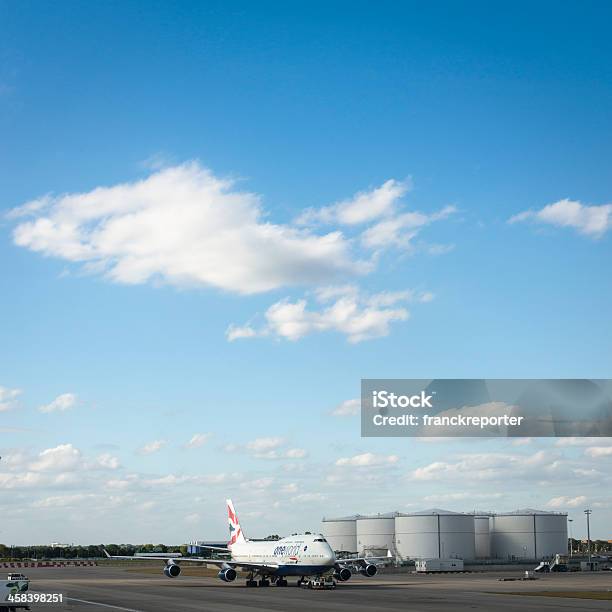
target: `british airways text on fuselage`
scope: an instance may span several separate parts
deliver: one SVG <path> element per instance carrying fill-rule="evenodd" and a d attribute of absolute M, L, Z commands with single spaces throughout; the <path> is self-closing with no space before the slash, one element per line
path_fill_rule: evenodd
<path fill-rule="evenodd" d="M 278 556 L 297 556 L 301 550 L 304 543 L 300 542 L 295 544 L 278 546 L 274 548 L 273 555 Z"/>

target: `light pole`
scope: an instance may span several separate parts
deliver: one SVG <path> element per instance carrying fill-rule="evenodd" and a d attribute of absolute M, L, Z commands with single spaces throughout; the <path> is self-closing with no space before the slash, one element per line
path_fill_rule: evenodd
<path fill-rule="evenodd" d="M 590 526 L 590 515 L 592 514 L 592 510 L 590 509 L 585 509 L 584 512 L 586 516 L 587 522 L 587 546 L 588 556 L 589 568 L 591 564 L 591 549 Z"/>
<path fill-rule="evenodd" d="M 570 558 L 574 557 L 573 556 L 573 546 L 572 527 L 573 519 L 568 519 L 569 526 L 570 544 Z"/>

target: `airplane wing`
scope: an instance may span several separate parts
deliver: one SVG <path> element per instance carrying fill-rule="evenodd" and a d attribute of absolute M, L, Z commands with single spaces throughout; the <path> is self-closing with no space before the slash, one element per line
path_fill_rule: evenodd
<path fill-rule="evenodd" d="M 368 556 L 364 557 L 355 557 L 340 559 L 336 559 L 336 566 L 341 565 L 349 565 L 364 566 L 370 563 L 378 564 L 389 563 L 393 562 L 393 556 L 388 552 L 387 556 L 383 557 Z"/>
<path fill-rule="evenodd" d="M 224 564 L 236 568 L 249 571 L 268 570 L 277 570 L 280 566 L 277 564 L 262 563 L 248 562 L 239 562 L 229 561 L 221 562 L 214 560 L 213 564 L 217 565 L 220 567 Z M 207 563 L 211 563 L 208 560 Z"/>
<path fill-rule="evenodd" d="M 276 564 L 249 562 L 239 562 L 228 559 L 216 559 L 197 557 L 180 557 L 172 556 L 172 552 L 166 555 L 160 554 L 158 556 L 154 554 L 143 556 L 138 556 L 110 555 L 104 548 L 104 553 L 108 558 L 113 559 L 148 560 L 158 560 L 166 562 L 171 561 L 177 564 L 185 562 L 203 563 L 220 567 L 228 567 L 243 569 L 250 571 L 265 570 L 276 570 L 279 566 Z M 216 548 L 222 550 L 229 552 L 227 549 Z"/>

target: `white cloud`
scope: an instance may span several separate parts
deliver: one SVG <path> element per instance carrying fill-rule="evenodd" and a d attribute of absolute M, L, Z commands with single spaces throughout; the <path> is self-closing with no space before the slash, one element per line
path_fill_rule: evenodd
<path fill-rule="evenodd" d="M 332 205 L 317 209 L 307 209 L 295 222 L 300 225 L 309 225 L 313 223 L 338 223 L 342 225 L 354 225 L 361 224 L 392 213 L 398 200 L 406 194 L 411 186 L 410 180 L 400 181 L 389 179 L 379 187 L 366 191 L 359 192 L 352 198 Z"/>
<path fill-rule="evenodd" d="M 81 451 L 70 444 L 63 444 L 56 447 L 47 449 L 43 451 L 38 455 L 38 459 L 30 465 L 30 469 L 36 472 L 59 471 L 64 472 L 79 469 L 82 465 L 82 458 Z"/>
<path fill-rule="evenodd" d="M 512 444 L 514 446 L 526 446 L 532 444 L 533 440 L 533 438 L 527 437 L 521 437 L 523 438 L 519 438 L 513 439 Z"/>
<path fill-rule="evenodd" d="M 28 456 L 25 450 L 21 449 L 3 449 L 1 453 L 2 457 L 0 466 L 21 471 L 28 462 Z"/>
<path fill-rule="evenodd" d="M 320 493 L 305 493 L 294 496 L 290 499 L 294 503 L 307 503 L 318 502 L 326 500 L 328 498 L 324 494 Z"/>
<path fill-rule="evenodd" d="M 266 477 L 258 479 L 254 479 L 247 482 L 243 482 L 241 485 L 242 487 L 247 489 L 264 490 L 270 488 L 274 482 L 274 478 L 270 477 Z"/>
<path fill-rule="evenodd" d="M 11 389 L 4 387 L 0 386 L 0 413 L 12 409 L 15 405 L 15 399 L 23 392 L 19 389 Z"/>
<path fill-rule="evenodd" d="M 431 214 L 416 212 L 403 213 L 381 221 L 365 230 L 360 238 L 362 243 L 366 248 L 377 249 L 392 247 L 407 248 L 412 240 L 421 228 L 436 221 L 444 219 L 458 211 L 455 206 L 447 206 L 439 211 Z"/>
<path fill-rule="evenodd" d="M 570 227 L 582 234 L 594 238 L 601 238 L 612 226 L 612 204 L 593 206 L 585 205 L 578 201 L 564 199 L 548 205 L 537 211 L 528 210 L 515 215 L 509 219 L 509 224 L 526 221 L 534 221 L 560 227 Z"/>
<path fill-rule="evenodd" d="M 434 294 L 430 292 L 417 292 L 410 290 L 405 290 L 403 291 L 386 291 L 373 295 L 367 299 L 367 304 L 371 307 L 376 308 L 390 306 L 400 302 L 413 302 L 426 303 L 431 302 L 434 298 Z"/>
<path fill-rule="evenodd" d="M 146 444 L 139 449 L 139 453 L 145 455 L 153 454 L 157 452 L 167 445 L 167 441 L 162 439 L 158 440 L 155 440 Z"/>
<path fill-rule="evenodd" d="M 100 454 L 93 460 L 86 460 L 80 450 L 70 443 L 66 443 L 40 451 L 37 455 L 33 456 L 24 450 L 10 449 L 2 452 L 2 465 L 9 471 L 0 475 L 0 488 L 74 488 L 78 486 L 85 486 L 87 482 L 98 480 L 97 475 L 108 470 L 115 470 L 121 467 L 118 459 L 110 454 Z"/>
<path fill-rule="evenodd" d="M 41 473 L 25 472 L 20 474 L 4 473 L 0 473 L 0 489 L 17 489 L 38 488 L 43 484 L 45 479 Z"/>
<path fill-rule="evenodd" d="M 174 474 L 169 474 L 162 477 L 145 480 L 145 484 L 151 486 L 156 487 L 160 486 L 164 487 L 169 486 L 174 486 L 192 482 L 196 479 L 192 476 L 182 475 L 178 476 Z"/>
<path fill-rule="evenodd" d="M 306 457 L 307 453 L 305 449 L 299 448 L 292 448 L 287 450 L 284 454 L 284 458 L 295 459 L 301 459 Z"/>
<path fill-rule="evenodd" d="M 53 401 L 48 404 L 39 407 L 39 411 L 44 413 L 61 412 L 71 409 L 77 404 L 77 396 L 72 393 L 64 393 L 55 398 Z"/>
<path fill-rule="evenodd" d="M 389 335 L 391 322 L 408 320 L 409 312 L 402 304 L 412 301 L 427 302 L 433 300 L 433 294 L 426 292 L 401 291 L 393 292 L 383 292 L 372 295 L 362 294 L 356 287 L 351 286 L 327 287 L 315 291 L 315 297 L 321 306 L 309 308 L 306 299 L 301 299 L 296 301 L 282 300 L 269 307 L 265 314 L 266 324 L 258 330 L 251 327 L 245 328 L 230 327 L 227 331 L 227 340 L 268 336 L 295 341 L 313 333 L 335 331 L 346 335 L 349 342 L 354 343 Z M 235 334 L 237 329 L 241 330 L 239 334 Z"/>
<path fill-rule="evenodd" d="M 36 508 L 48 508 L 53 509 L 57 508 L 76 507 L 86 503 L 89 505 L 102 501 L 100 496 L 93 494 L 76 493 L 76 494 L 52 496 L 40 499 L 32 503 L 32 506 Z"/>
<path fill-rule="evenodd" d="M 573 474 L 583 479 L 589 478 L 590 479 L 596 478 L 598 479 L 606 475 L 604 473 L 594 468 L 573 468 L 572 471 Z"/>
<path fill-rule="evenodd" d="M 399 460 L 398 455 L 377 455 L 369 452 L 346 458 L 339 458 L 336 462 L 336 466 L 342 467 L 346 466 L 355 467 L 366 467 L 388 465 L 396 464 Z"/>
<path fill-rule="evenodd" d="M 547 502 L 546 506 L 553 508 L 565 508 L 570 507 L 572 508 L 582 506 L 586 503 L 587 499 L 585 496 L 568 497 L 564 496 L 560 496 L 551 499 Z"/>
<path fill-rule="evenodd" d="M 201 475 L 175 474 L 172 473 L 153 477 L 145 476 L 138 474 L 130 474 L 122 478 L 111 479 L 105 482 L 107 488 L 120 490 L 127 489 L 134 490 L 138 489 L 145 490 L 153 488 L 166 490 L 182 485 L 205 486 L 210 486 L 222 484 L 226 482 L 228 477 L 226 473 L 217 473 L 206 475 Z"/>
<path fill-rule="evenodd" d="M 309 226 L 318 223 L 336 224 L 350 226 L 376 222 L 363 231 L 360 238 L 361 245 L 366 248 L 379 250 L 390 247 L 406 249 L 411 246 L 411 242 L 423 227 L 440 220 L 445 219 L 458 211 L 455 206 L 449 205 L 434 213 L 425 213 L 413 211 L 401 212 L 398 202 L 411 188 L 411 181 L 402 182 L 392 179 L 375 189 L 358 193 L 351 199 L 317 209 L 308 209 L 298 217 L 296 224 Z M 433 244 L 424 246 L 427 252 L 434 255 L 444 254 L 453 249 L 455 245 Z"/>
<path fill-rule="evenodd" d="M 306 457 L 308 453 L 305 449 L 299 448 L 295 448 L 283 449 L 287 443 L 286 439 L 282 437 L 261 437 L 253 440 L 244 445 L 234 444 L 234 443 L 225 445 L 224 450 L 229 453 L 240 452 L 247 452 L 253 457 L 259 459 L 273 460 L 286 459 L 302 459 Z"/>
<path fill-rule="evenodd" d="M 114 470 L 120 468 L 120 463 L 118 458 L 107 453 L 103 453 L 97 457 L 97 463 L 101 468 Z"/>
<path fill-rule="evenodd" d="M 210 439 L 211 435 L 210 433 L 197 433 L 192 436 L 192 438 L 185 444 L 185 448 L 198 448 L 202 446 Z"/>
<path fill-rule="evenodd" d="M 265 437 L 261 438 L 258 438 L 248 442 L 246 446 L 248 450 L 252 451 L 255 453 L 264 453 L 268 451 L 276 449 L 283 445 L 285 442 L 284 438 L 280 437 Z"/>
<path fill-rule="evenodd" d="M 435 213 L 403 212 L 399 203 L 410 187 L 410 182 L 391 179 L 381 185 L 327 207 L 307 211 L 300 217 L 300 226 L 270 222 L 259 195 L 239 190 L 236 179 L 218 177 L 196 161 L 172 166 L 153 160 L 152 173 L 143 179 L 77 193 L 42 196 L 10 211 L 8 217 L 16 221 L 12 239 L 19 246 L 76 264 L 85 272 L 101 275 L 114 282 L 126 284 L 165 284 L 183 287 L 210 287 L 245 295 L 298 286 L 316 287 L 372 272 L 380 259 L 371 252 L 389 246 L 404 246 L 426 225 L 449 216 L 456 210 L 450 205 Z M 383 298 L 383 292 L 369 298 L 358 293 L 344 295 L 320 308 L 310 308 L 305 299 L 289 298 L 275 302 L 265 313 L 265 325 L 230 325 L 225 332 L 229 341 L 266 336 L 295 340 L 316 331 L 337 331 L 346 335 L 351 343 L 388 335 L 391 323 L 409 318 L 406 308 L 372 303 Z M 395 299 L 391 292 L 388 299 L 394 302 L 431 300 L 432 294 Z M 335 227 L 323 232 L 317 223 L 333 223 Z"/>
<path fill-rule="evenodd" d="M 227 328 L 226 335 L 229 342 L 239 339 L 254 338 L 259 334 L 255 329 L 248 325 L 242 326 L 236 326 L 232 324 Z"/>
<path fill-rule="evenodd" d="M 380 308 L 372 307 L 362 303 L 357 298 L 348 296 L 339 299 L 328 307 L 320 310 L 308 310 L 306 300 L 299 300 L 295 302 L 285 301 L 278 302 L 270 307 L 266 314 L 268 324 L 274 335 L 290 340 L 297 340 L 312 333 L 333 330 L 347 335 L 350 342 L 354 343 L 369 339 L 388 335 L 390 323 L 396 321 L 404 321 L 410 316 L 406 308 Z"/>
<path fill-rule="evenodd" d="M 572 446 L 584 447 L 585 446 L 612 446 L 612 438 L 604 437 L 561 437 L 555 442 L 555 446 L 561 447 Z"/>
<path fill-rule="evenodd" d="M 252 294 L 282 287 L 327 282 L 341 275 L 365 273 L 371 269 L 371 264 L 353 259 L 349 242 L 338 230 L 319 236 L 307 230 L 268 222 L 257 194 L 237 190 L 234 180 L 219 178 L 195 162 L 159 170 L 143 180 L 94 189 L 90 192 L 50 196 L 26 204 L 11 212 L 10 216 L 21 220 L 13 232 L 15 244 L 46 255 L 85 265 L 86 270 L 103 274 L 115 282 L 133 284 L 159 281 L 178 286 L 209 286 L 242 294 Z"/>
<path fill-rule="evenodd" d="M 549 451 L 540 450 L 530 455 L 525 455 L 501 453 L 476 453 L 460 455 L 456 461 L 436 461 L 424 466 L 414 469 L 409 475 L 410 480 L 425 481 L 433 481 L 442 480 L 455 482 L 459 480 L 466 481 L 484 481 L 508 478 L 525 478 L 537 476 L 543 479 L 550 474 L 556 474 L 561 467 L 557 456 Z"/>
<path fill-rule="evenodd" d="M 350 416 L 355 416 L 359 414 L 360 408 L 360 399 L 351 399 L 344 401 L 340 404 L 332 411 L 332 415 L 341 417 Z"/>
<path fill-rule="evenodd" d="M 590 457 L 595 458 L 608 457 L 612 457 L 612 446 L 596 446 L 594 447 L 589 447 L 585 449 L 585 454 Z"/>

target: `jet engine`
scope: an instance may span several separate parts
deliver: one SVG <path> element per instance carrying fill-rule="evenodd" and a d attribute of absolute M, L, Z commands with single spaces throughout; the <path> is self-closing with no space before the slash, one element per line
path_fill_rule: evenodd
<path fill-rule="evenodd" d="M 361 574 L 368 577 L 372 577 L 377 574 L 378 569 L 376 565 L 372 564 L 366 564 L 365 566 L 360 569 L 360 574 Z"/>
<path fill-rule="evenodd" d="M 237 576 L 236 570 L 230 567 L 225 568 L 220 570 L 218 574 L 218 577 L 225 582 L 231 582 L 235 580 Z"/>
<path fill-rule="evenodd" d="M 342 582 L 347 581 L 351 578 L 352 574 L 351 570 L 346 567 L 340 567 L 335 570 L 333 577 L 337 580 Z"/>
<path fill-rule="evenodd" d="M 181 567 L 173 562 L 169 561 L 164 568 L 163 573 L 168 577 L 175 578 L 179 576 L 181 572 Z"/>

